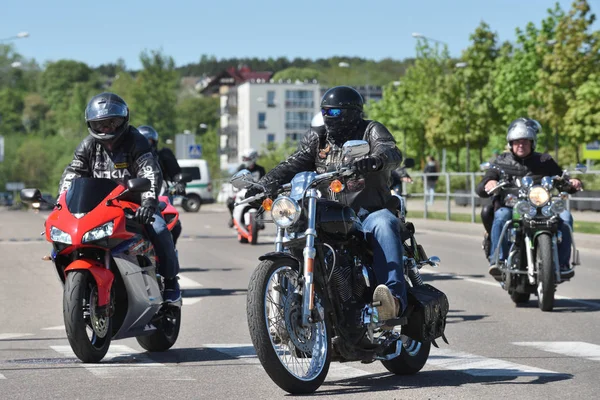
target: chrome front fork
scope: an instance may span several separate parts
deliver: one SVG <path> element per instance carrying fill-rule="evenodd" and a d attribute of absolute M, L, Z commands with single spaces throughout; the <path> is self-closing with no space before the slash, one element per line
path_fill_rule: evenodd
<path fill-rule="evenodd" d="M 308 200 L 308 226 L 306 232 L 306 245 L 303 251 L 303 271 L 304 281 L 302 301 L 302 324 L 306 327 L 312 322 L 310 318 L 314 307 L 314 264 L 316 253 L 314 245 L 315 239 L 317 235 L 315 225 L 316 216 L 317 194 L 316 189 L 310 189 L 304 198 Z"/>

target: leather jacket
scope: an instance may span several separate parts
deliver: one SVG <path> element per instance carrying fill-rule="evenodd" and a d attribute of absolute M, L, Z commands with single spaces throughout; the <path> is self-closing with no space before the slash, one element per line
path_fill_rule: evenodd
<path fill-rule="evenodd" d="M 83 140 L 75 150 L 73 159 L 64 171 L 59 186 L 59 195 L 70 187 L 73 180 L 80 177 L 101 178 L 111 179 L 124 186 L 128 180 L 136 177 L 149 179 L 152 185 L 150 190 L 141 194 L 141 206 L 157 206 L 157 196 L 162 184 L 162 174 L 146 138 L 135 128 L 130 126 L 129 131 L 124 133 L 121 140 L 112 151 L 107 150 L 102 144 L 90 135 Z"/>
<path fill-rule="evenodd" d="M 379 171 L 369 172 L 362 176 L 348 176 L 343 183 L 345 188 L 338 196 L 340 202 L 350 206 L 357 212 L 362 208 L 370 212 L 385 208 L 391 197 L 389 186 L 390 173 L 402 163 L 402 155 L 396 144 L 394 137 L 381 123 L 374 121 L 362 120 L 358 128 L 348 140 L 366 140 L 370 146 L 369 156 L 381 158 L 382 167 Z M 341 163 L 343 143 L 337 143 L 329 138 L 322 130 L 311 128 L 300 142 L 297 151 L 266 174 L 260 181 L 264 186 L 273 183 L 282 184 L 290 182 L 296 173 L 306 171 L 314 171 L 321 173 L 333 171 Z"/>
<path fill-rule="evenodd" d="M 157 158 L 164 180 L 172 183 L 176 183 L 174 177 L 181 172 L 181 168 L 173 152 L 168 148 L 163 148 L 160 150 L 156 151 L 155 155 Z"/>
<path fill-rule="evenodd" d="M 494 163 L 494 164 L 501 168 L 507 175 L 514 177 L 522 177 L 528 174 L 537 182 L 544 176 L 561 176 L 563 171 L 549 154 L 533 152 L 528 156 L 524 158 L 519 158 L 511 152 L 499 154 Z M 496 169 L 491 168 L 487 170 L 483 178 L 476 188 L 476 193 L 481 197 L 485 198 L 490 197 L 485 190 L 485 184 L 491 180 L 500 181 L 500 172 Z M 564 189 L 569 193 L 575 193 L 576 191 L 571 185 Z M 501 200 L 503 200 L 503 194 L 501 193 Z"/>

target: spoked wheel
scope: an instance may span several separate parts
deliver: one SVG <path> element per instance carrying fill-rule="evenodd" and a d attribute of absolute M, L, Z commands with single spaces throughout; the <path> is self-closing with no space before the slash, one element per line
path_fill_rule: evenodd
<path fill-rule="evenodd" d="M 390 360 L 386 360 L 382 361 L 383 366 L 389 371 L 397 375 L 406 375 L 415 374 L 421 370 L 427 362 L 430 351 L 431 343 L 429 342 L 420 342 L 412 339 L 402 334 L 401 339 L 397 344 L 403 346 L 399 356 Z"/>
<path fill-rule="evenodd" d="M 71 347 L 76 356 L 85 363 L 95 363 L 100 361 L 106 354 L 110 345 L 112 333 L 111 328 L 111 318 L 104 313 L 100 314 L 97 307 L 98 297 L 98 287 L 93 277 L 88 271 L 73 271 L 68 273 L 65 283 L 63 301 L 63 314 L 66 333 Z"/>
<path fill-rule="evenodd" d="M 312 393 L 322 384 L 328 372 L 331 354 L 331 345 L 330 330 L 327 321 L 319 321 L 306 327 L 301 324 L 302 300 L 297 267 L 284 258 L 280 260 L 264 260 L 255 270 L 250 280 L 247 299 L 247 316 L 251 338 L 262 366 L 274 382 L 285 391 L 294 394 Z M 315 306 L 320 315 L 325 315 L 319 296 L 319 291 L 315 290 Z"/>
<path fill-rule="evenodd" d="M 136 339 L 142 348 L 148 351 L 155 352 L 165 351 L 172 347 L 177 340 L 180 329 L 181 321 L 181 308 L 174 306 L 166 306 L 161 312 L 160 320 L 156 322 L 157 330 L 151 334 L 146 336 L 138 336 Z"/>
<path fill-rule="evenodd" d="M 540 234 L 536 239 L 536 248 L 537 284 L 538 306 L 543 311 L 553 311 L 555 287 L 554 272 L 552 254 L 552 240 L 550 234 Z"/>

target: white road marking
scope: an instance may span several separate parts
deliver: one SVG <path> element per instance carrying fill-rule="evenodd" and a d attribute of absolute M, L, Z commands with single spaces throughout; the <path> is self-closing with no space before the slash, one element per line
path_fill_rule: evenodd
<path fill-rule="evenodd" d="M 60 325 L 58 326 L 49 327 L 45 328 L 42 328 L 42 330 L 64 330 L 65 328 L 65 326 L 64 325 Z"/>
<path fill-rule="evenodd" d="M 584 342 L 514 342 L 513 345 L 532 347 L 543 351 L 560 354 L 572 357 L 576 357 L 583 358 L 595 361 L 600 361 L 600 346 Z"/>
<path fill-rule="evenodd" d="M 187 306 L 195 304 L 201 301 L 203 299 L 199 297 L 191 298 L 186 298 L 185 295 L 182 299 L 182 304 Z"/>
<path fill-rule="evenodd" d="M 29 333 L 0 333 L 0 340 L 5 340 L 19 338 L 29 336 L 33 336 L 33 334 Z"/>
<path fill-rule="evenodd" d="M 194 289 L 203 287 L 203 285 L 181 274 L 179 274 L 179 284 L 182 290 L 185 289 Z"/>
<path fill-rule="evenodd" d="M 234 358 L 240 359 L 249 364 L 260 366 L 260 362 L 257 357 L 254 348 L 252 344 L 203 344 L 202 347 L 213 349 Z M 340 363 L 335 362 L 330 364 L 327 380 L 337 380 L 353 378 L 364 376 L 372 375 L 372 373 Z"/>
<path fill-rule="evenodd" d="M 2 374 L 0 374 L 0 379 L 6 379 L 6 377 Z"/>
<path fill-rule="evenodd" d="M 437 349 L 432 347 L 427 365 L 433 365 L 447 369 L 458 371 L 474 376 L 512 377 L 525 376 L 538 376 L 561 375 L 560 373 L 543 369 L 532 367 L 498 359 L 490 358 L 463 352 L 445 349 Z"/>

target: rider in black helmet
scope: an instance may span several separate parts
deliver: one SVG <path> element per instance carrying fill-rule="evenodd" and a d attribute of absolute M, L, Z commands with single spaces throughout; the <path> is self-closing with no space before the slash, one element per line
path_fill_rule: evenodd
<path fill-rule="evenodd" d="M 159 272 L 165 279 L 165 302 L 176 302 L 182 298 L 177 280 L 179 267 L 172 238 L 158 209 L 157 197 L 162 181 L 161 171 L 154 158 L 147 140 L 133 127 L 129 125 L 129 108 L 122 98 L 112 93 L 102 93 L 93 97 L 88 104 L 85 111 L 85 117 L 90 135 L 81 142 L 74 153 L 74 157 L 63 173 L 59 186 L 59 194 L 69 189 L 73 180 L 82 177 L 104 178 L 111 179 L 125 186 L 128 179 L 138 177 L 150 179 L 152 185 L 149 191 L 142 193 L 141 207 L 136 211 L 135 217 L 140 223 L 147 224 L 147 230 L 159 260 Z"/>
<path fill-rule="evenodd" d="M 161 169 L 165 182 L 169 182 L 175 186 L 175 194 L 183 196 L 186 194 L 186 183 L 176 181 L 175 176 L 181 172 L 181 169 L 175 156 L 171 150 L 165 147 L 160 150 L 157 149 L 157 145 L 159 140 L 159 136 L 157 132 L 152 126 L 146 125 L 142 125 L 137 128 L 140 132 L 148 141 Z M 179 218 L 176 224 L 171 232 L 173 237 L 173 241 L 175 245 L 182 230 L 181 222 Z M 161 189 L 161 194 L 168 197 L 172 204 L 173 201 L 173 197 L 168 191 L 165 184 Z"/>
<path fill-rule="evenodd" d="M 403 269 L 403 252 L 397 216 L 389 208 L 392 197 L 388 183 L 391 171 L 399 166 L 402 160 L 402 155 L 389 131 L 379 122 L 362 119 L 363 98 L 355 89 L 345 86 L 330 88 L 324 95 L 321 102 L 321 111 L 325 129 L 320 126 L 313 126 L 301 141 L 297 151 L 265 175 L 260 182 L 268 190 L 281 184 L 290 182 L 295 174 L 304 171 L 314 171 L 321 173 L 333 170 L 342 163 L 342 145 L 349 140 L 366 140 L 370 146 L 370 154 L 354 163 L 358 174 L 344 180 L 346 190 L 340 193 L 340 202 L 353 208 L 361 220 L 365 238 L 371 245 L 377 279 L 380 284 L 375 290 L 373 301 L 380 301 L 382 306 L 378 307 L 380 321 L 396 318 L 407 307 L 407 297 Z M 247 197 L 255 195 L 262 190 L 252 186 L 247 193 Z"/>

